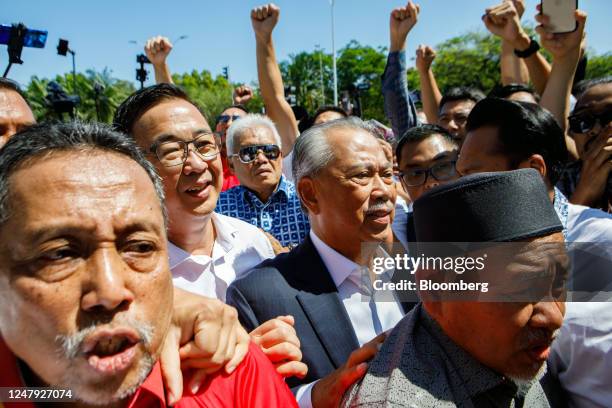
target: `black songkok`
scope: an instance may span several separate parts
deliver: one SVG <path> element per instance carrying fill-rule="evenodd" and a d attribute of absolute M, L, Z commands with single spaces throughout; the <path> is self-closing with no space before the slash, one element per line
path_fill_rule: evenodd
<path fill-rule="evenodd" d="M 465 176 L 453 182 L 434 188 L 414 202 L 414 218 L 417 242 L 509 242 L 543 236 L 562 231 L 563 227 L 555 211 L 540 173 L 533 169 L 520 169 L 515 171 L 482 173 Z"/>

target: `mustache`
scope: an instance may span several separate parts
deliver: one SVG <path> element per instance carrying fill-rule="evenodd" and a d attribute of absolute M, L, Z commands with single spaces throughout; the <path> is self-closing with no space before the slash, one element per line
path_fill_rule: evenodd
<path fill-rule="evenodd" d="M 129 327 L 135 330 L 146 347 L 150 346 L 153 336 L 154 329 L 152 325 L 139 321 L 133 317 L 128 317 L 116 321 L 109 324 L 104 321 L 98 321 L 94 322 L 87 327 L 69 335 L 60 335 L 56 336 L 56 342 L 59 343 L 59 354 L 69 359 L 75 359 L 81 352 L 82 346 L 86 338 L 99 328 L 103 327 L 111 329 L 118 327 Z"/>
<path fill-rule="evenodd" d="M 365 212 L 366 215 L 370 215 L 373 213 L 380 211 L 384 211 L 391 212 L 394 208 L 393 204 L 386 200 L 378 200 L 371 204 Z"/>
<path fill-rule="evenodd" d="M 524 332 L 519 341 L 519 345 L 521 349 L 531 348 L 535 345 L 540 345 L 544 343 L 552 344 L 561 329 L 557 329 L 553 331 L 543 328 L 538 328 L 536 329 L 529 329 Z"/>

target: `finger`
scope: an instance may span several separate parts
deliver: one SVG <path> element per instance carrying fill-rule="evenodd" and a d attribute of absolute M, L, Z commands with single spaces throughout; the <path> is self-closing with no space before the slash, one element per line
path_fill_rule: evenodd
<path fill-rule="evenodd" d="M 230 361 L 233 356 L 235 352 L 237 336 L 235 329 L 231 329 L 228 340 L 227 347 L 225 351 L 225 356 L 224 361 L 226 362 Z"/>
<path fill-rule="evenodd" d="M 368 367 L 368 363 L 361 363 L 353 367 L 347 369 L 342 372 L 340 380 L 341 390 L 341 395 L 354 383 L 362 378 L 366 374 Z"/>
<path fill-rule="evenodd" d="M 301 361 L 302 357 L 302 353 L 300 349 L 293 344 L 286 342 L 282 342 L 284 343 L 277 344 L 269 348 L 263 348 L 262 350 L 271 362 L 294 361 Z"/>
<path fill-rule="evenodd" d="M 262 336 L 266 333 L 275 329 L 279 327 L 287 326 L 287 324 L 278 318 L 268 320 L 261 325 L 256 328 L 250 333 L 251 337 L 258 337 Z"/>
<path fill-rule="evenodd" d="M 169 405 L 174 405 L 181 398 L 183 391 L 183 380 L 181 368 L 181 362 L 178 350 L 179 350 L 179 337 L 172 329 L 167 335 L 163 345 L 160 357 L 160 361 L 162 376 L 165 386 L 167 400 Z"/>
<path fill-rule="evenodd" d="M 299 348 L 300 346 L 300 342 L 292 326 L 290 326 L 283 322 L 287 326 L 280 326 L 263 334 L 264 335 L 253 337 L 253 342 L 264 348 L 268 348 L 281 343 L 287 342 L 293 344 Z"/>
<path fill-rule="evenodd" d="M 204 370 L 197 370 L 193 375 L 190 381 L 188 386 L 192 394 L 196 395 L 203 383 L 207 374 Z"/>
<path fill-rule="evenodd" d="M 243 328 L 242 330 L 238 332 L 238 338 L 237 343 L 233 357 L 229 361 L 225 366 L 225 370 L 227 374 L 231 374 L 236 368 L 243 360 L 246 356 L 248 352 L 250 343 L 250 337 Z"/>
<path fill-rule="evenodd" d="M 279 374 L 283 377 L 296 377 L 301 379 L 305 377 L 308 371 L 308 367 L 305 363 L 297 361 L 290 361 L 284 363 L 275 365 L 276 370 L 278 374 Z"/>
<path fill-rule="evenodd" d="M 284 322 L 292 326 L 296 325 L 295 324 L 295 320 L 293 316 L 291 315 L 287 315 L 283 316 L 279 316 L 278 318 Z M 249 88 L 245 90 L 252 92 L 253 91 Z"/>

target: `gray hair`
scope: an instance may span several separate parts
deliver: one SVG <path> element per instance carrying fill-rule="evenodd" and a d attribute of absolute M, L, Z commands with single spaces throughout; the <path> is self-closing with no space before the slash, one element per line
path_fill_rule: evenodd
<path fill-rule="evenodd" d="M 268 128 L 273 135 L 276 144 L 282 149 L 281 140 L 280 136 L 273 122 L 268 117 L 257 114 L 248 114 L 233 122 L 227 131 L 226 145 L 228 154 L 228 157 L 236 152 L 234 150 L 236 138 L 239 138 L 247 130 L 253 131 L 254 129 L 263 127 Z"/>
<path fill-rule="evenodd" d="M 331 144 L 329 142 L 329 133 L 334 130 L 339 129 L 346 129 L 358 131 L 365 131 L 375 137 L 372 127 L 357 117 L 348 117 L 334 120 L 317 125 L 310 128 L 298 137 L 292 151 L 292 171 L 294 182 L 296 186 L 303 177 L 316 177 L 335 157 Z"/>
<path fill-rule="evenodd" d="M 68 122 L 70 123 L 43 123 L 29 127 L 25 130 L 14 135 L 0 151 L 0 226 L 6 222 L 10 216 L 10 204 L 9 200 L 10 176 L 20 168 L 34 160 L 49 156 L 54 153 L 70 151 L 83 152 L 97 150 L 111 152 L 128 157 L 140 165 L 145 171 L 153 184 L 162 209 L 165 223 L 168 221 L 164 203 L 164 192 L 162 183 L 153 166 L 145 157 L 134 141 L 124 134 L 114 131 L 110 126 L 97 123 Z"/>

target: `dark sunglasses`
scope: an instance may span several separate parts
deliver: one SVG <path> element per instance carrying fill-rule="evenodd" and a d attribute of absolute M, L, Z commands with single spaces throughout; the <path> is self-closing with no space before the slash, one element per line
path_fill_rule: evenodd
<path fill-rule="evenodd" d="M 260 150 L 268 160 L 274 160 L 278 158 L 280 154 L 280 150 L 279 146 L 271 144 L 265 145 L 258 145 L 248 146 L 241 148 L 237 154 L 231 156 L 237 156 L 241 162 L 246 164 L 251 162 L 255 160 Z"/>
<path fill-rule="evenodd" d="M 219 115 L 217 118 L 217 122 L 220 123 L 226 123 L 230 121 L 230 120 L 235 121 L 241 118 L 241 116 L 235 115 Z"/>
<path fill-rule="evenodd" d="M 612 110 L 609 110 L 598 115 L 590 113 L 582 113 L 570 116 L 569 118 L 569 127 L 572 132 L 581 134 L 586 133 L 593 129 L 598 122 L 602 127 L 607 126 L 612 120 Z"/>

